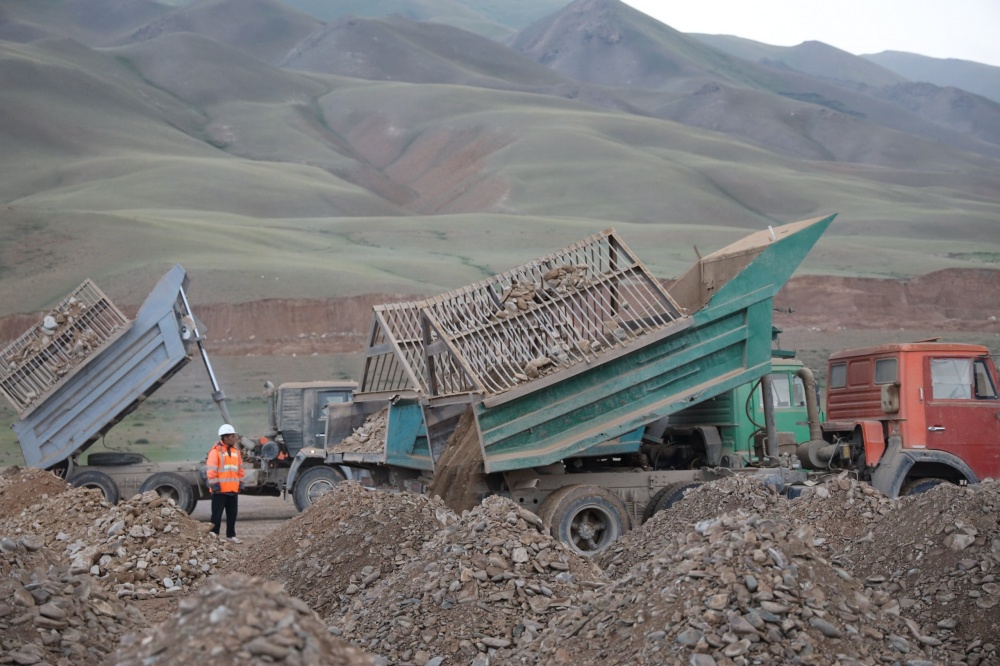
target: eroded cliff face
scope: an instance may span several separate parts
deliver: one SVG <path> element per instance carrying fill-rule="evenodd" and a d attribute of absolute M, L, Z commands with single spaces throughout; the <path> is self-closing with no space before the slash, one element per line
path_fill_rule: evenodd
<path fill-rule="evenodd" d="M 936 272 L 906 281 L 822 276 L 793 277 L 775 299 L 776 308 L 793 310 L 789 313 L 775 312 L 775 323 L 782 328 L 897 330 L 904 329 L 1000 333 L 1000 270 L 953 269 Z M 336 299 L 274 299 L 231 304 L 196 305 L 193 309 L 206 328 L 207 342 L 212 355 L 271 355 L 352 353 L 363 351 L 370 331 L 373 305 L 416 299 L 418 295 L 370 294 Z M 5 346 L 37 322 L 43 312 L 0 317 L 0 345 Z M 132 318 L 137 307 L 123 305 L 122 310 Z"/>
<path fill-rule="evenodd" d="M 775 299 L 775 308 L 792 308 L 791 314 L 776 313 L 776 322 L 787 327 L 801 327 L 898 330 L 902 328 L 923 330 L 1000 332 L 1000 270 L 948 269 L 905 281 L 819 276 L 793 277 Z"/>

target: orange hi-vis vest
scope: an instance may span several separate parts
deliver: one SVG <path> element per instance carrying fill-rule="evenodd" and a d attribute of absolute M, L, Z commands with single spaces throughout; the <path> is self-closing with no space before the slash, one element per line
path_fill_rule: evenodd
<path fill-rule="evenodd" d="M 210 489 L 213 484 L 219 484 L 221 493 L 239 492 L 244 475 L 244 470 L 242 464 L 242 457 L 237 447 L 228 448 L 220 441 L 213 446 L 208 455 L 207 464 L 207 478 Z"/>

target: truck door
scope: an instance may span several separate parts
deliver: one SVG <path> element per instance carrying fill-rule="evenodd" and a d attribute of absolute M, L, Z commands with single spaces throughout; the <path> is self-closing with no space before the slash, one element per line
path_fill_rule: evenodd
<path fill-rule="evenodd" d="M 947 451 L 964 460 L 980 478 L 1000 478 L 1000 402 L 991 364 L 984 358 L 952 357 L 928 357 L 925 362 L 925 407 L 927 430 L 927 448 Z"/>

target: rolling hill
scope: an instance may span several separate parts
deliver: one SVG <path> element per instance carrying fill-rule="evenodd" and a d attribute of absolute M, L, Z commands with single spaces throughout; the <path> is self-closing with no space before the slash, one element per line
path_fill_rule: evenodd
<path fill-rule="evenodd" d="M 0 315 L 41 310 L 90 276 L 123 305 L 140 301 L 153 280 L 176 261 L 198 276 L 197 301 L 229 304 L 268 298 L 328 298 L 373 293 L 431 293 L 471 282 L 610 225 L 619 228 L 657 274 L 668 278 L 687 267 L 694 253 L 720 247 L 751 230 L 834 211 L 841 215 L 802 268 L 805 272 L 867 277 L 910 277 L 934 270 L 995 267 L 1000 263 L 1000 106 L 968 91 L 916 82 L 822 44 L 793 49 L 684 35 L 614 0 L 577 0 L 565 6 L 489 0 L 339 3 L 337 12 L 311 16 L 308 0 L 203 0 L 175 4 L 113 0 L 10 0 L 0 7 L 0 158 L 0 278 L 5 289 Z M 344 17 L 350 8 L 399 14 Z"/>

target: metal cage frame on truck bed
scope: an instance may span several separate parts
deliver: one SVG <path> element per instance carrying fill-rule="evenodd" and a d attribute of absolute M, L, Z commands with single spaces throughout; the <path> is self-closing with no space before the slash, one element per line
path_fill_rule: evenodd
<path fill-rule="evenodd" d="M 50 311 L 36 324 L 0 352 L 0 390 L 22 418 L 73 377 L 85 364 L 88 358 L 96 354 L 124 333 L 132 323 L 89 278 Z"/>
<path fill-rule="evenodd" d="M 610 229 L 482 281 L 424 300 L 375 306 L 360 390 L 364 393 L 415 391 L 428 398 L 471 393 L 495 396 L 527 384 L 556 370 L 590 363 L 640 337 L 665 328 L 684 316 L 679 306 L 615 232 Z"/>

